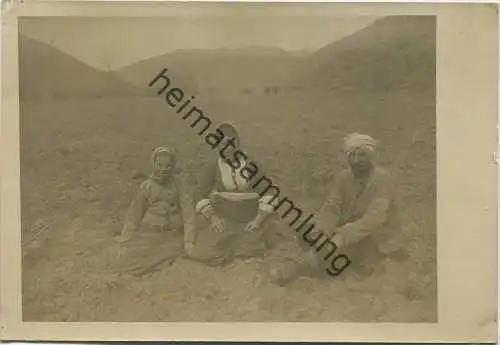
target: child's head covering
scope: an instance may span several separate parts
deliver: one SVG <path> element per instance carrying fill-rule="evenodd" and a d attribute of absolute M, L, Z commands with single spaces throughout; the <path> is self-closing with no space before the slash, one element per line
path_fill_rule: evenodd
<path fill-rule="evenodd" d="M 176 155 L 174 151 L 168 147 L 166 146 L 158 146 L 153 152 L 151 159 L 153 164 L 156 162 L 157 158 L 160 153 L 170 155 L 173 161 L 175 162 L 176 158 Z"/>
<path fill-rule="evenodd" d="M 157 148 L 156 148 L 153 153 L 151 157 L 152 164 L 153 166 L 153 170 L 151 176 L 151 177 L 157 180 L 162 180 L 166 177 L 164 176 L 160 176 L 159 172 L 159 168 L 157 164 L 157 160 L 160 154 L 161 155 L 167 155 L 171 157 L 172 161 L 171 167 L 171 171 L 175 172 L 177 165 L 176 153 L 173 150 L 166 146 L 161 146 Z"/>

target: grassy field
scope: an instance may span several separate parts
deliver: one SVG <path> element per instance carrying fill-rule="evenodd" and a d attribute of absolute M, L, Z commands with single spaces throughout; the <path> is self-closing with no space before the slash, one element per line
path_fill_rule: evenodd
<path fill-rule="evenodd" d="M 120 229 L 127 208 L 140 182 L 131 178 L 135 170 L 148 171 L 151 150 L 162 143 L 178 149 L 184 173 L 193 175 L 210 152 L 187 123 L 178 118 L 165 102 L 156 98 L 71 99 L 52 101 L 24 101 L 21 105 L 21 181 L 23 248 L 23 320 L 30 321 L 338 321 L 365 322 L 432 322 L 437 320 L 435 142 L 435 93 L 428 90 L 402 89 L 397 91 L 308 93 L 291 91 L 275 95 L 231 93 L 198 97 L 198 104 L 213 121 L 229 120 L 239 125 L 245 146 L 263 165 L 286 194 L 304 208 L 313 210 L 322 202 L 335 174 L 343 165 L 340 153 L 342 136 L 353 131 L 366 132 L 381 141 L 380 164 L 393 171 L 401 200 L 404 226 L 394 240 L 408 251 L 409 259 L 404 262 L 385 261 L 374 267 L 374 274 L 365 278 L 345 274 L 337 279 L 318 280 L 303 277 L 292 285 L 283 288 L 271 285 L 263 279 L 258 260 L 240 261 L 216 270 L 182 258 L 149 276 L 139 278 L 94 272 L 87 267 L 99 268 L 104 265 L 111 237 Z"/>

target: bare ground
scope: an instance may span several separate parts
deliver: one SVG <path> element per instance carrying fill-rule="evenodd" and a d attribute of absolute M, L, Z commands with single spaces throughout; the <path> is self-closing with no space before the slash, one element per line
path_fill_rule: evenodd
<path fill-rule="evenodd" d="M 401 90 L 376 93 L 316 94 L 292 93 L 269 96 L 258 94 L 225 95 L 200 97 L 198 105 L 214 120 L 232 120 L 240 126 L 245 144 L 271 174 L 278 185 L 297 203 L 312 210 L 321 203 L 336 171 L 342 164 L 339 153 L 342 136 L 351 131 L 367 132 L 380 140 L 383 146 L 379 162 L 394 173 L 403 207 L 404 227 L 394 240 L 408 251 L 409 259 L 404 262 L 385 261 L 374 267 L 374 274 L 365 278 L 345 274 L 337 279 L 319 280 L 304 278 L 285 288 L 270 285 L 263 277 L 259 260 L 238 261 L 226 267 L 215 269 L 184 259 L 142 278 L 96 272 L 95 268 L 103 267 L 112 236 L 120 229 L 124 213 L 140 181 L 131 179 L 134 170 L 148 171 L 148 161 L 151 150 L 159 144 L 173 145 L 179 150 L 184 171 L 188 174 L 195 172 L 209 150 L 187 123 L 175 117 L 174 112 L 165 102 L 157 99 L 102 99 L 23 102 L 21 110 L 21 182 L 23 246 L 23 320 L 30 321 L 337 321 L 364 322 L 434 322 L 437 318 L 437 306 L 435 184 L 435 97 L 432 92 Z"/>

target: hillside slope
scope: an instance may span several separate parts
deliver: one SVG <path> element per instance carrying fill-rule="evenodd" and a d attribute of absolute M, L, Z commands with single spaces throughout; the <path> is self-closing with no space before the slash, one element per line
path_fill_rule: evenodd
<path fill-rule="evenodd" d="M 277 48 L 259 47 L 250 47 L 243 49 L 191 50 L 182 50 L 145 60 L 116 71 L 119 77 L 135 85 L 146 86 L 153 77 L 164 68 L 169 68 L 169 75 L 184 87 L 196 91 L 211 92 L 235 90 L 251 93 L 267 87 L 287 84 L 289 79 L 293 75 L 292 71 L 308 56 L 302 52 L 296 53 L 290 53 Z"/>
<path fill-rule="evenodd" d="M 308 66 L 301 70 L 301 75 L 297 79 L 296 83 L 316 88 L 329 89 L 369 89 L 420 88 L 434 87 L 435 82 L 436 60 L 436 40 L 435 36 L 436 24 L 435 16 L 394 16 L 381 19 L 370 26 L 351 35 L 339 41 L 324 47 L 315 52 L 307 62 Z"/>
<path fill-rule="evenodd" d="M 371 25 L 349 36 L 325 46 L 310 54 L 290 53 L 277 48 L 259 47 L 250 47 L 246 49 L 190 50 L 178 51 L 142 61 L 117 71 L 117 76 L 134 85 L 146 86 L 153 77 L 165 67 L 169 69 L 169 74 L 186 88 L 204 93 L 231 90 L 251 93 L 273 87 L 277 87 L 283 90 L 299 89 L 348 90 L 356 89 L 379 90 L 407 88 L 434 88 L 436 56 L 435 16 L 392 16 L 378 20 Z"/>
<path fill-rule="evenodd" d="M 138 89 L 119 79 L 111 73 L 103 72 L 95 69 L 51 46 L 24 36 L 19 35 L 19 81 L 20 99 L 24 101 L 38 99 L 55 99 L 60 100 L 76 98 L 101 98 L 137 94 Z"/>

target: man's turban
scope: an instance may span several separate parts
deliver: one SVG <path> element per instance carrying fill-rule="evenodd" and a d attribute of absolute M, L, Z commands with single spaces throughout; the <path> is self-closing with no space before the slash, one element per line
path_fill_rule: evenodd
<path fill-rule="evenodd" d="M 353 133 L 348 135 L 344 139 L 344 146 L 343 144 L 344 152 L 347 154 L 358 148 L 365 150 L 370 153 L 374 152 L 374 151 L 377 146 L 377 141 L 368 135 L 357 133 Z"/>

